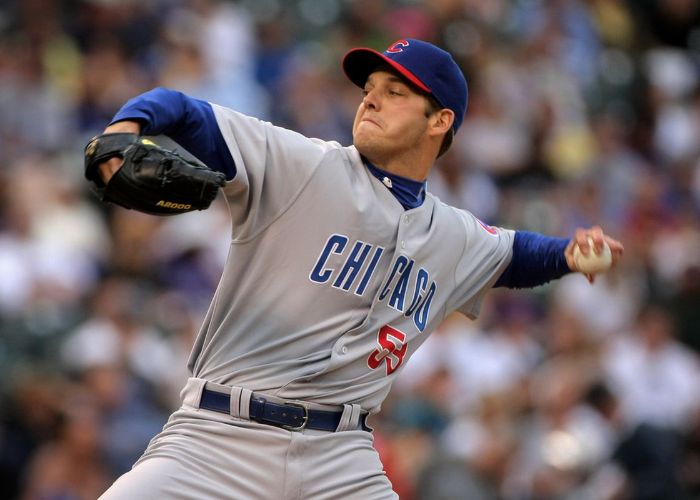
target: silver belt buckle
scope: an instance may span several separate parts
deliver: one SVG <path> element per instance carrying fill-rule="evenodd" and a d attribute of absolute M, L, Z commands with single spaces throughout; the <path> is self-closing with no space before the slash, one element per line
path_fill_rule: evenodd
<path fill-rule="evenodd" d="M 281 427 L 287 430 L 292 431 L 300 431 L 305 429 L 309 419 L 308 408 L 304 405 L 298 403 L 290 402 L 285 402 L 284 406 L 300 407 L 303 411 L 303 419 L 302 423 L 298 426 L 284 425 L 284 423 Z"/>

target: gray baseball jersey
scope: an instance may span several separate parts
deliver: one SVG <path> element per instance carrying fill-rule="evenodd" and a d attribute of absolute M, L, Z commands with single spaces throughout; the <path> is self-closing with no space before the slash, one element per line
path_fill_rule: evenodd
<path fill-rule="evenodd" d="M 307 138 L 299 134 L 222 107 L 213 106 L 217 123 L 235 162 L 238 173 L 225 189 L 233 221 L 233 234 L 228 261 L 191 355 L 190 367 L 195 377 L 284 397 L 328 404 L 359 403 L 364 410 L 377 411 L 403 365 L 445 316 L 456 309 L 475 317 L 484 295 L 510 261 L 513 232 L 484 225 L 470 213 L 450 207 L 428 194 L 422 206 L 406 211 L 383 182 L 369 172 L 355 148 Z"/>
<path fill-rule="evenodd" d="M 223 274 L 192 351 L 188 366 L 193 374 L 183 391 L 183 403 L 131 471 L 120 478 L 105 494 L 104 499 L 167 498 L 396 498 L 372 443 L 372 434 L 358 429 L 361 412 L 378 412 L 393 380 L 409 358 L 445 316 L 456 309 L 475 317 L 485 294 L 510 263 L 514 232 L 486 226 L 469 213 L 446 205 L 428 193 L 421 205 L 407 211 L 397 199 L 389 178 L 380 180 L 365 164 L 355 148 L 310 138 L 219 106 L 206 104 L 207 119 L 195 124 L 206 131 L 205 142 L 214 135 L 224 141 L 215 150 L 225 149 L 235 163 L 236 174 L 224 189 L 232 217 L 232 239 Z M 249 408 L 254 393 L 283 401 L 297 400 L 320 411 L 343 411 L 335 433 L 305 428 L 298 433 L 250 420 Z M 120 119 L 157 119 L 161 115 L 183 128 L 172 110 L 181 108 L 178 103 L 157 107 L 158 98 L 165 101 L 172 94 L 161 92 L 142 98 L 144 113 L 127 109 Z M 225 414 L 201 406 L 205 388 L 228 396 Z M 204 108 L 191 107 L 190 115 Z"/>

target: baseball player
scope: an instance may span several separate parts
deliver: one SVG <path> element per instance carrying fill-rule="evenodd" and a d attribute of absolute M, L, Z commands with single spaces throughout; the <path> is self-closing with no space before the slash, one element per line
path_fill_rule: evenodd
<path fill-rule="evenodd" d="M 475 318 L 485 294 L 494 286 L 533 287 L 577 270 L 571 251 L 577 243 L 585 254 L 608 243 L 616 262 L 624 247 L 597 228 L 579 229 L 571 240 L 488 226 L 469 213 L 442 203 L 427 191 L 425 180 L 436 158 L 449 147 L 465 116 L 468 84 L 450 54 L 427 42 L 404 38 L 381 53 L 364 47 L 347 52 L 341 65 L 349 79 L 363 90 L 353 127 L 353 146 L 313 139 L 222 107 L 159 87 L 129 101 L 86 150 L 86 174 L 108 199 L 132 208 L 157 213 L 205 208 L 221 186 L 233 219 L 229 258 L 189 359 L 190 378 L 182 392 L 182 403 L 130 472 L 119 478 L 103 497 L 107 499 L 170 498 L 371 499 L 396 498 L 375 450 L 368 416 L 378 412 L 397 374 L 434 328 L 455 309 Z M 174 159 L 141 162 L 159 148 L 141 135 L 169 135 L 225 180 L 181 173 L 182 166 Z M 208 191 L 204 204 L 185 195 L 170 201 L 168 185 L 188 185 L 197 193 Z M 160 178 L 144 187 L 140 182 L 150 175 Z M 178 173 L 177 180 L 163 177 L 165 171 Z"/>

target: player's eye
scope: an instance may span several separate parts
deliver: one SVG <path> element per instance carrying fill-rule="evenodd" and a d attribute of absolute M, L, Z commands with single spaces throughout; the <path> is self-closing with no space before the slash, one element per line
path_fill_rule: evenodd
<path fill-rule="evenodd" d="M 399 96 L 403 95 L 402 92 L 399 91 L 395 89 L 390 89 L 388 92 L 390 96 Z"/>

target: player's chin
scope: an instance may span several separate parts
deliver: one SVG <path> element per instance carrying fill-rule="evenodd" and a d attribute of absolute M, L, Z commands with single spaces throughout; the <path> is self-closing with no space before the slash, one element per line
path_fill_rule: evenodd
<path fill-rule="evenodd" d="M 381 149 L 378 144 L 371 141 L 364 141 L 360 140 L 354 140 L 354 145 L 360 154 L 371 162 L 376 163 L 379 156 L 381 156 Z"/>
<path fill-rule="evenodd" d="M 373 150 L 376 146 L 376 138 L 374 138 L 365 130 L 359 127 L 354 131 L 353 138 L 353 143 L 356 148 L 361 154 L 365 155 Z"/>

